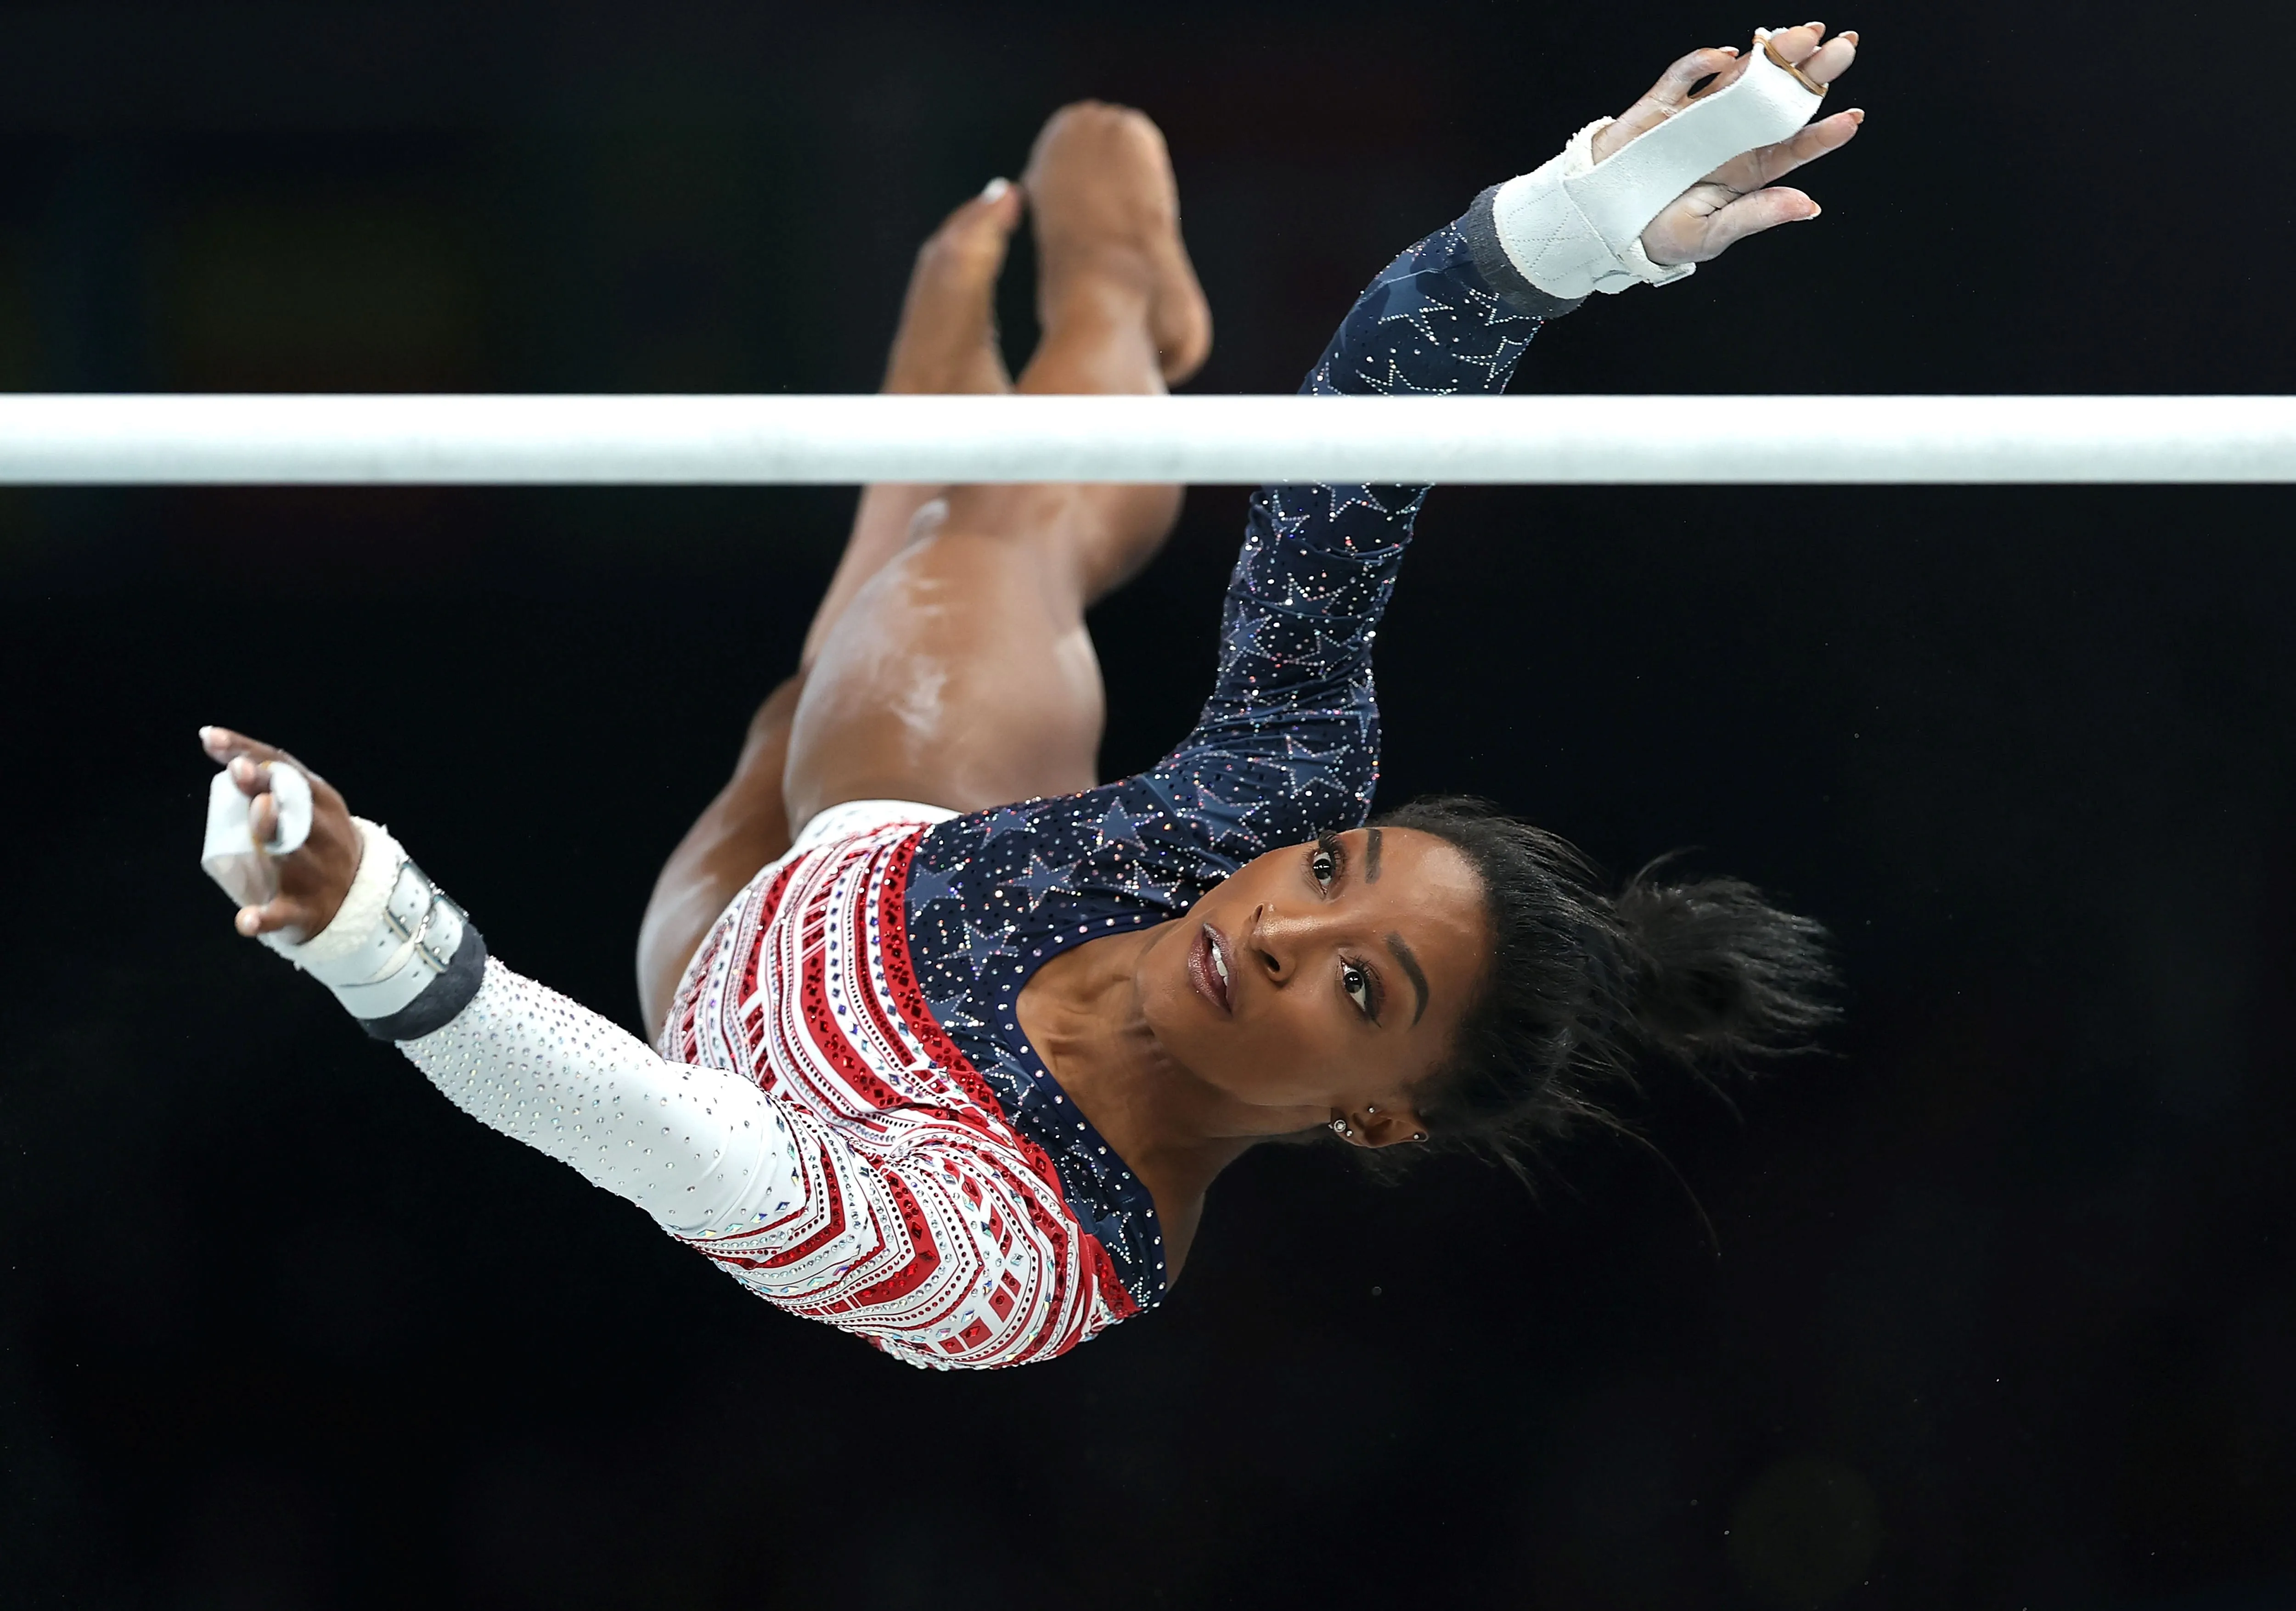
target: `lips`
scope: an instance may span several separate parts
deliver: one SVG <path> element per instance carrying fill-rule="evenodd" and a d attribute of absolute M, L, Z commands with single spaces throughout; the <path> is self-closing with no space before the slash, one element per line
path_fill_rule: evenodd
<path fill-rule="evenodd" d="M 1216 930 L 1208 923 L 1202 924 L 1189 953 L 1188 968 L 1193 987 L 1222 1014 L 1233 1014 L 1233 999 L 1231 985 L 1232 965 L 1230 950 Z"/>

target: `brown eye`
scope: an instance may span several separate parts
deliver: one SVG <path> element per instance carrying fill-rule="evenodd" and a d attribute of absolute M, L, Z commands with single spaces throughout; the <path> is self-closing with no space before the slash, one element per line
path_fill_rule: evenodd
<path fill-rule="evenodd" d="M 1311 855 L 1310 864 L 1311 875 L 1320 887 L 1327 887 L 1336 877 L 1338 870 L 1337 856 L 1329 849 L 1319 846 Z"/>
<path fill-rule="evenodd" d="M 1358 965 L 1349 963 L 1343 965 L 1341 976 L 1343 989 L 1367 1018 L 1372 1015 L 1370 982 L 1368 973 Z"/>

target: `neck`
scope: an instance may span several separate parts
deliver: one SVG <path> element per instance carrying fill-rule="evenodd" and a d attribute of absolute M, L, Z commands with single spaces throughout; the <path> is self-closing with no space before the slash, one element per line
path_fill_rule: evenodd
<path fill-rule="evenodd" d="M 1192 1228 L 1197 1202 L 1218 1172 L 1269 1133 L 1265 1116 L 1208 1085 L 1167 1054 L 1148 1027 L 1136 985 L 1138 959 L 1161 926 L 1095 940 L 1046 962 L 1023 988 L 1017 1004 L 1023 1032 L 1066 1093 L 1150 1190 L 1170 1229 Z"/>

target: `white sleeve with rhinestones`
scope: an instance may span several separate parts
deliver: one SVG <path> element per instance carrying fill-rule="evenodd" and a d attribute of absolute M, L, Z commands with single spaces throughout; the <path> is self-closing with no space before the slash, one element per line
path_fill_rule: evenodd
<path fill-rule="evenodd" d="M 758 1085 L 730 1070 L 671 1064 L 612 1022 L 488 958 L 479 993 L 449 1025 L 400 1048 L 453 1102 L 479 1120 L 574 1167 L 593 1183 L 639 1205 L 671 1232 L 692 1238 L 751 1223 L 760 1209 L 791 1195 L 795 1168 L 788 1130 Z"/>

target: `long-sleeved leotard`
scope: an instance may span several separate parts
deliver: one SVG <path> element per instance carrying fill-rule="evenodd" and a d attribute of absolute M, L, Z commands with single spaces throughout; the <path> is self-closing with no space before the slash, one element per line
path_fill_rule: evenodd
<path fill-rule="evenodd" d="M 1166 1279 L 1160 1228 L 1150 1196 L 1062 1092 L 1020 1031 L 1014 1002 L 1037 965 L 1073 944 L 1170 920 L 1262 851 L 1364 822 L 1378 773 L 1371 647 L 1426 487 L 1307 485 L 1263 487 L 1250 501 L 1246 538 L 1228 585 L 1216 686 L 1193 731 L 1150 771 L 1089 791 L 964 815 L 867 803 L 828 814 L 731 904 L 692 961 L 656 1050 L 491 960 L 475 997 L 449 1025 L 403 1048 L 458 1105 L 634 1201 L 768 1301 L 851 1331 L 918 1365 L 988 1367 L 1050 1357 L 1161 1298 Z M 1565 309 L 1521 283 L 1491 238 L 1488 192 L 1472 213 L 1404 252 L 1358 299 L 1302 388 L 1315 395 L 1499 392 L 1542 320 Z"/>

